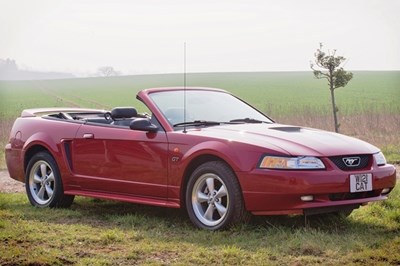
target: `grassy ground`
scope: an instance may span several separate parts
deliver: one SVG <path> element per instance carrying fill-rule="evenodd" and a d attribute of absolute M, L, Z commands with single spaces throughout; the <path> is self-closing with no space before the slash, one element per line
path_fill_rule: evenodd
<path fill-rule="evenodd" d="M 35 81 L 0 81 L 0 116 L 13 118 L 20 113 L 22 108 L 50 106 L 62 106 L 109 107 L 132 105 L 136 104 L 135 95 L 139 90 L 152 87 L 183 86 L 183 75 L 173 74 L 161 75 L 126 76 L 120 77 Z M 311 72 L 256 72 L 252 73 L 218 73 L 188 74 L 187 79 L 188 86 L 204 86 L 221 88 L 232 92 L 273 117 L 277 115 L 292 115 L 304 109 L 320 113 L 330 112 L 330 96 L 325 80 L 315 80 Z M 344 88 L 338 89 L 336 93 L 337 100 L 340 111 L 343 115 L 362 113 L 366 111 L 374 112 L 384 110 L 400 114 L 400 71 L 373 72 L 355 72 L 353 80 Z M 139 110 L 143 106 L 138 106 Z"/>
<path fill-rule="evenodd" d="M 29 205 L 25 195 L 21 193 L 9 194 L 0 194 L 0 265 L 130 265 L 134 264 L 157 265 L 195 265 L 199 264 L 216 265 L 266 265 L 315 265 L 319 264 L 330 265 L 346 264 L 361 265 L 400 265 L 400 186 L 396 187 L 389 200 L 367 206 L 355 211 L 349 218 L 332 218 L 311 217 L 306 227 L 302 216 L 268 218 L 258 217 L 249 224 L 223 232 L 208 232 L 194 229 L 184 214 L 178 210 L 167 209 L 83 198 L 77 198 L 71 209 L 42 209 L 34 208 Z"/>

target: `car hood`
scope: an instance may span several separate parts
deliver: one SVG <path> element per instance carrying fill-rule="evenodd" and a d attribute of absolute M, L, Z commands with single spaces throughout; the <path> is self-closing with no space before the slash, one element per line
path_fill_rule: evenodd
<path fill-rule="evenodd" d="M 284 153 L 295 156 L 303 155 L 308 156 L 317 156 L 321 157 L 326 156 L 368 154 L 379 152 L 379 149 L 372 145 L 363 141 L 354 138 L 339 134 L 310 128 L 299 127 L 274 123 L 275 124 L 246 124 L 224 125 L 191 130 L 189 134 L 200 135 L 214 138 L 225 139 L 235 142 L 245 143 L 275 151 L 278 153 Z"/>

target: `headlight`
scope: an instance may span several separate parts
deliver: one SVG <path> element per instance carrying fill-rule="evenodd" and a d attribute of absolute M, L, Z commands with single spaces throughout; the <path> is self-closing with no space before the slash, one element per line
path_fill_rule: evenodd
<path fill-rule="evenodd" d="M 325 166 L 321 160 L 315 157 L 288 157 L 268 156 L 264 156 L 259 164 L 259 168 L 282 169 L 325 169 Z"/>
<path fill-rule="evenodd" d="M 382 152 L 380 152 L 373 155 L 373 156 L 378 166 L 381 166 L 386 164 L 387 163 L 385 157 Z"/>

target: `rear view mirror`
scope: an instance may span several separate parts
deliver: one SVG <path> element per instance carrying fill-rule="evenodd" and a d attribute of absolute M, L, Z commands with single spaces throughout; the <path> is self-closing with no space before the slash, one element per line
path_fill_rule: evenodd
<path fill-rule="evenodd" d="M 158 129 L 159 128 L 155 125 L 151 123 L 151 121 L 147 118 L 137 118 L 130 123 L 130 129 L 135 130 L 150 132 L 156 132 Z"/>

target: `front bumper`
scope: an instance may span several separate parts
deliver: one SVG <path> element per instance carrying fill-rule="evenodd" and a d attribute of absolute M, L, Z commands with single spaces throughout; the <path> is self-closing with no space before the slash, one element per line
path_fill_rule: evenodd
<path fill-rule="evenodd" d="M 390 164 L 379 167 L 375 165 L 369 169 L 349 172 L 331 168 L 326 170 L 293 171 L 283 170 L 255 169 L 250 172 L 240 172 L 236 173 L 242 188 L 246 209 L 255 215 L 270 215 L 301 214 L 313 212 L 324 212 L 335 211 L 353 206 L 355 207 L 375 201 L 383 200 L 387 199 L 387 193 L 382 194 L 382 189 L 387 188 L 392 189 L 396 183 L 396 169 Z M 350 193 L 350 174 L 360 174 L 363 173 L 371 173 L 373 190 L 368 192 Z M 304 201 L 300 198 L 306 195 L 313 195 L 313 201 Z"/>

